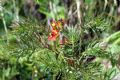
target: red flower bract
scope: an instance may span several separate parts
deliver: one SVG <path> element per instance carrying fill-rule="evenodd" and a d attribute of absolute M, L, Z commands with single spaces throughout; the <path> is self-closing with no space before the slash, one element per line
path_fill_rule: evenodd
<path fill-rule="evenodd" d="M 59 31 L 57 30 L 52 30 L 51 34 L 52 35 L 48 36 L 48 40 L 50 40 L 55 41 L 56 39 L 59 35 Z"/>

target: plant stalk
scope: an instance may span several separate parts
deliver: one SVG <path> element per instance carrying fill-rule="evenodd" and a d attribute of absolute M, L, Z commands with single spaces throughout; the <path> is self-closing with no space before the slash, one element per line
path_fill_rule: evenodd
<path fill-rule="evenodd" d="M 4 16 L 2 19 L 4 27 L 4 28 L 6 35 L 7 44 L 9 44 L 8 36 L 8 32 L 5 19 L 4 20 Z"/>

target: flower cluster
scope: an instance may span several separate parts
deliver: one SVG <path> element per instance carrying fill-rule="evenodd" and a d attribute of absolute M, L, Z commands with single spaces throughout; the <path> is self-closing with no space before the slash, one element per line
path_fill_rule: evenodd
<path fill-rule="evenodd" d="M 62 30 L 64 23 L 65 22 L 64 19 L 61 19 L 57 21 L 52 21 L 51 23 L 52 29 L 50 35 L 48 36 L 48 40 L 55 41 L 57 41 L 55 40 L 59 37 L 60 33 L 61 29 Z"/>

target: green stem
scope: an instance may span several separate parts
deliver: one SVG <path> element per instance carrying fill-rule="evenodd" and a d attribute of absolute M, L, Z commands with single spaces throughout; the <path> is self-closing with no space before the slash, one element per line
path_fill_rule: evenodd
<path fill-rule="evenodd" d="M 9 43 L 8 36 L 8 32 L 5 19 L 4 20 L 4 16 L 2 19 L 4 27 L 4 28 L 6 35 L 7 45 Z"/>
<path fill-rule="evenodd" d="M 19 22 L 19 9 L 16 5 L 16 4 L 15 0 L 13 0 L 13 4 L 14 12 L 14 20 L 17 22 Z"/>

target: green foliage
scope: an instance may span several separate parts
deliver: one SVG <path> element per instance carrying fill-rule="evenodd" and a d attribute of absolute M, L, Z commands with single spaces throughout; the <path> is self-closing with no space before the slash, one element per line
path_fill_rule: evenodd
<path fill-rule="evenodd" d="M 38 21 L 32 20 L 29 15 L 27 20 L 26 17 L 23 19 L 20 14 L 16 14 L 16 10 L 18 13 L 21 8 L 23 3 L 24 3 L 24 0 L 19 0 L 21 4 L 18 4 L 18 1 L 14 0 L 10 0 L 10 2 L 6 0 L 7 1 L 2 1 L 1 6 L 3 7 L 3 11 L 0 11 L 1 16 L 0 17 L 0 25 L 4 27 L 6 23 L 7 29 L 6 27 L 7 32 L 3 32 L 0 37 L 0 80 L 43 80 L 41 79 L 48 80 L 109 80 L 113 79 L 114 76 L 119 73 L 119 69 L 120 47 L 120 31 L 116 32 L 112 29 L 112 28 L 115 18 L 111 18 L 110 16 L 107 16 L 103 13 L 102 12 L 103 10 L 107 13 L 112 13 L 113 16 L 117 16 L 114 13 L 115 7 L 112 11 L 111 9 L 116 6 L 111 7 L 110 5 L 116 5 L 114 4 L 107 4 L 108 8 L 109 6 L 110 11 L 108 12 L 107 11 L 106 3 L 105 3 L 101 1 L 84 0 L 87 7 L 88 5 L 88 11 L 87 8 L 83 17 L 84 19 L 83 25 L 78 25 L 78 20 L 74 21 L 75 16 L 77 20 L 79 16 L 75 14 L 78 12 L 76 8 L 72 6 L 76 4 L 75 3 L 71 3 L 69 9 L 65 9 L 67 8 L 63 4 L 67 5 L 63 0 L 63 3 L 59 0 L 36 0 L 34 4 L 36 4 L 36 3 L 40 5 L 39 12 L 44 14 L 47 16 L 46 20 L 50 19 L 51 18 L 58 20 L 60 18 L 65 18 L 65 24 L 64 29 L 60 31 L 60 35 L 63 35 L 67 40 L 68 41 L 62 44 L 61 45 L 58 37 L 56 41 L 49 41 L 48 38 L 49 32 L 49 28 L 50 24 L 46 25 L 44 25 L 48 23 L 42 23 Z M 96 7 L 95 4 L 98 2 L 100 6 L 101 4 L 102 2 L 106 6 L 102 7 Z M 15 24 L 11 23 L 13 21 L 18 17 L 20 17 L 20 18 L 17 23 L 16 20 Z M 76 26 L 67 24 L 73 20 L 74 24 L 76 24 Z M 13 28 L 14 26 L 16 27 L 10 30 L 8 28 L 10 24 Z M 64 14 L 69 14 L 64 10 L 71 10 L 69 11 L 70 16 Z M 72 20 L 68 20 L 67 19 L 67 18 L 73 16 Z M 102 63 L 105 61 L 111 64 L 107 64 Z M 98 8 L 98 11 L 96 12 L 97 8 Z M 48 6 L 50 7 L 52 8 L 48 8 Z M 93 5 L 95 6 L 90 6 Z M 14 10 L 13 12 L 11 11 Z"/>
<path fill-rule="evenodd" d="M 36 3 L 40 4 L 41 6 L 39 10 L 40 12 L 45 14 L 47 17 L 48 18 L 52 18 L 56 19 L 65 18 L 65 7 L 64 7 L 58 4 L 61 2 L 58 0 L 52 0 L 48 3 L 47 1 L 43 0 L 36 0 Z M 50 4 L 50 8 L 48 11 L 48 7 Z M 44 5 L 45 4 L 47 5 Z"/>

